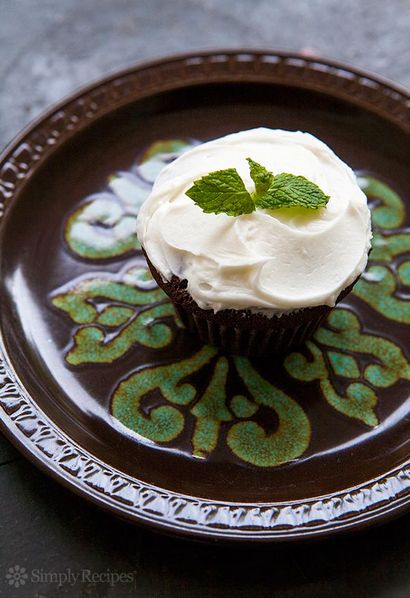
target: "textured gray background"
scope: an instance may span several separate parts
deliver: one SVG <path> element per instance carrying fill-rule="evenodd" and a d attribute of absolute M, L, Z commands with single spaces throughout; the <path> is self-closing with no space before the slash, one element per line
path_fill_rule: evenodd
<path fill-rule="evenodd" d="M 409 598 L 410 516 L 403 518 L 384 527 L 350 538 L 303 546 L 251 547 L 239 551 L 166 540 L 108 517 L 47 478 L 26 461 L 0 436 L 0 594 L 7 596 L 137 596 L 143 598 L 227 597 L 328 598 L 362 597 Z M 410 84 L 410 0 L 42 0 L 0 0 L 0 146 L 4 146 L 25 124 L 45 108 L 77 87 L 119 67 L 175 52 L 220 47 L 278 48 L 304 51 L 343 60 L 374 71 L 404 85 Z M 84 583 L 73 588 L 42 583 L 12 590 L 5 582 L 5 571 L 14 564 L 51 571 L 90 569 L 97 572 L 108 569 L 135 573 L 135 583 L 112 588 Z"/>
<path fill-rule="evenodd" d="M 0 79 L 1 83 L 0 106 L 0 146 L 4 145 L 25 124 L 47 106 L 81 85 L 119 67 L 176 52 L 218 47 L 282 48 L 289 50 L 305 50 L 346 61 L 361 67 L 370 69 L 403 84 L 410 85 L 410 0 L 67 0 L 0 0 Z"/>

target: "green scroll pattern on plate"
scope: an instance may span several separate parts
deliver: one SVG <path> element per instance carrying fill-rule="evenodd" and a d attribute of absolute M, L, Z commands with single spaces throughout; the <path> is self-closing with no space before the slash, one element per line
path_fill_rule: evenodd
<path fill-rule="evenodd" d="M 389 340 L 373 335 L 363 333 L 357 316 L 347 309 L 337 308 L 330 313 L 325 324 L 316 332 L 312 340 L 305 343 L 310 353 L 309 359 L 301 353 L 295 352 L 285 358 L 284 365 L 288 373 L 295 379 L 307 382 L 318 380 L 324 398 L 333 408 L 347 416 L 361 421 L 370 426 L 378 425 L 378 419 L 375 410 L 377 403 L 377 394 L 375 389 L 390 387 L 399 380 L 410 380 L 410 366 L 399 347 Z M 335 379 L 344 379 L 347 383 L 345 393 L 340 396 L 335 387 Z M 367 364 L 360 372 L 358 356 L 367 357 Z"/>
<path fill-rule="evenodd" d="M 406 214 L 405 204 L 398 194 L 386 184 L 370 176 L 358 178 L 363 190 L 366 194 L 372 207 L 372 220 L 373 232 L 372 249 L 366 271 L 354 288 L 353 293 L 385 317 L 394 321 L 410 325 L 410 228 L 402 228 L 405 222 Z"/>
<path fill-rule="evenodd" d="M 190 414 L 195 421 L 192 439 L 192 454 L 199 458 L 204 458 L 211 454 L 220 440 L 222 423 L 227 426 L 227 444 L 238 458 L 257 466 L 266 467 L 276 466 L 298 458 L 308 448 L 311 432 L 310 423 L 304 411 L 297 402 L 263 378 L 245 358 L 235 357 L 233 362 L 249 391 L 249 398 L 238 396 L 230 397 L 227 390 L 226 379 L 229 367 L 228 360 L 225 356 L 219 356 L 215 348 L 205 345 L 193 356 L 171 364 L 145 368 L 120 383 L 113 396 L 112 407 L 113 416 L 133 431 L 156 442 L 174 441 L 184 430 L 186 417 Z M 262 426 L 251 419 L 262 405 L 274 411 L 279 419 L 278 429 L 268 435 Z M 196 387 L 188 382 L 189 376 L 206 365 L 213 360 L 213 367 L 208 386 L 201 395 Z M 167 404 L 154 407 L 147 416 L 141 408 L 144 395 L 156 390 Z M 239 400 L 243 409 L 237 409 Z M 180 406 L 186 407 L 181 411 Z"/>
<path fill-rule="evenodd" d="M 193 456 L 201 458 L 210 456 L 223 437 L 234 454 L 240 459 L 258 466 L 271 467 L 297 458 L 308 448 L 310 435 L 310 423 L 304 410 L 292 397 L 262 376 L 247 358 L 221 356 L 216 349 L 205 345 L 200 350 L 185 358 L 176 357 L 175 362 L 140 369 L 120 382 L 112 397 L 112 414 L 124 425 L 138 434 L 160 444 L 175 441 L 185 428 L 187 416 L 195 419 L 191 442 Z M 152 280 L 146 269 L 134 265 L 118 275 L 82 277 L 67 288 L 58 290 L 52 298 L 53 305 L 64 312 L 79 326 L 74 335 L 73 344 L 65 357 L 71 366 L 100 363 L 109 364 L 125 355 L 137 344 L 151 350 L 166 348 L 173 342 L 175 331 L 180 325 L 172 305 Z M 318 382 L 327 404 L 340 413 L 372 427 L 377 425 L 377 389 L 389 387 L 398 381 L 410 379 L 410 367 L 400 348 L 390 340 L 363 332 L 358 317 L 350 310 L 339 307 L 331 312 L 326 322 L 306 345 L 309 355 L 297 351 L 284 358 L 284 367 L 289 375 L 302 382 Z M 254 419 L 262 406 L 275 412 L 279 427 L 269 435 Z M 226 381 L 229 368 L 234 368 L 247 390 L 246 395 L 228 395 Z M 206 366 L 211 369 L 206 387 L 200 392 L 188 378 Z M 148 417 L 141 408 L 144 397 L 153 392 L 159 393 L 162 404 L 153 408 Z M 345 393 L 338 392 L 335 381 L 345 382 Z"/>
<path fill-rule="evenodd" d="M 127 263 L 119 273 L 85 274 L 52 293 L 52 305 L 67 315 L 76 327 L 65 359 L 71 367 L 111 363 L 127 355 L 135 347 L 145 348 L 146 358 L 137 371 L 131 372 L 118 382 L 111 398 L 112 415 L 134 433 L 156 443 L 168 446 L 189 432 L 190 453 L 198 459 L 209 458 L 223 443 L 240 461 L 261 467 L 273 467 L 300 458 L 310 446 L 311 423 L 303 407 L 279 385 L 268 379 L 246 358 L 221 354 L 213 347 L 205 345 L 187 355 L 176 350 L 172 363 L 155 363 L 155 352 L 171 347 L 181 325 L 169 300 L 154 282 L 140 258 Z M 344 307 L 338 307 L 330 313 L 326 321 L 304 348 L 287 356 L 275 366 L 298 383 L 316 385 L 328 408 L 366 428 L 379 424 L 377 411 L 378 389 L 388 388 L 402 380 L 410 380 L 410 368 L 401 348 L 391 340 L 366 332 L 356 313 Z M 130 173 L 120 173 L 109 179 L 109 190 L 89 198 L 71 214 L 65 228 L 65 239 L 71 251 L 79 257 L 98 262 L 123 256 L 140 248 L 134 231 L 138 210 L 160 168 L 192 144 L 183 140 L 168 140 L 151 145 Z M 410 325 L 410 304 L 407 295 L 410 285 L 410 231 L 403 227 L 406 216 L 404 203 L 398 194 L 386 184 L 370 176 L 359 179 L 371 205 L 374 236 L 367 270 L 352 292 L 386 319 Z M 268 431 L 257 417 L 261 411 L 273 414 L 276 425 Z M 230 375 L 240 381 L 242 391 L 233 395 L 227 382 Z M 194 382 L 205 371 L 201 384 Z"/>
<path fill-rule="evenodd" d="M 143 154 L 139 162 L 130 171 L 117 173 L 109 177 L 106 189 L 87 198 L 70 215 L 67 221 L 64 234 L 67 245 L 74 254 L 83 258 L 91 260 L 99 260 L 118 257 L 134 252 L 140 248 L 136 232 L 136 221 L 139 209 L 151 190 L 152 185 L 160 170 L 167 164 L 196 143 L 194 140 L 185 140 L 172 139 L 157 142 L 151 145 Z"/>
<path fill-rule="evenodd" d="M 170 319 L 180 326 L 173 307 L 164 294 L 155 284 L 146 268 L 133 266 L 117 275 L 80 278 L 67 288 L 57 290 L 52 297 L 52 304 L 57 308 L 67 313 L 71 320 L 80 326 L 74 334 L 73 343 L 66 356 L 66 361 L 74 366 L 86 363 L 102 363 L 109 364 L 125 355 L 134 345 L 139 344 L 152 349 L 159 349 L 166 346 L 171 342 L 173 334 L 169 323 Z"/>

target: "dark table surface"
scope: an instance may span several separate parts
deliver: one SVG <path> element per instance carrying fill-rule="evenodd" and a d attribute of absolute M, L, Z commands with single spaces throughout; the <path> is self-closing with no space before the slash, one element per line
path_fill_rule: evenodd
<path fill-rule="evenodd" d="M 5 596 L 136 596 L 149 597 L 188 596 L 335 597 L 410 597 L 410 515 L 360 534 L 310 544 L 237 547 L 199 544 L 167 538 L 113 519 L 56 484 L 23 459 L 0 434 L 0 593 Z M 0 0 L 0 74 L 3 88 L 0 97 L 0 145 L 4 146 L 19 129 L 50 104 L 84 83 L 121 66 L 174 52 L 219 47 L 271 47 L 319 54 L 368 68 L 405 85 L 410 83 L 410 4 L 405 0 L 391 0 L 387 3 L 373 0 L 292 0 L 255 0 L 251 3 L 243 0 L 138 0 Z M 24 574 L 24 585 L 10 586 L 6 577 L 11 566 Z"/>

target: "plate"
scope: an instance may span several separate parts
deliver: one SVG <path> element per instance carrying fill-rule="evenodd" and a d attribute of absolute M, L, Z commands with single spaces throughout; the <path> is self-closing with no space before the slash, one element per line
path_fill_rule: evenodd
<path fill-rule="evenodd" d="M 409 127 L 408 94 L 389 83 L 340 64 L 275 52 L 221 51 L 172 58 L 132 68 L 102 80 L 65 100 L 28 127 L 3 153 L 0 163 L 0 194 L 1 309 L 0 416 L 4 432 L 22 452 L 53 477 L 116 515 L 166 531 L 208 539 L 253 540 L 294 540 L 360 528 L 404 512 L 410 502 L 409 429 L 410 401 L 409 334 L 410 330 Z M 368 269 L 347 299 L 334 310 L 310 342 L 292 354 L 259 362 L 225 354 L 201 343 L 183 329 L 170 303 L 149 276 L 135 233 L 136 215 L 161 167 L 194 144 L 231 132 L 259 126 L 307 130 L 325 141 L 356 170 L 371 207 L 375 235 Z"/>

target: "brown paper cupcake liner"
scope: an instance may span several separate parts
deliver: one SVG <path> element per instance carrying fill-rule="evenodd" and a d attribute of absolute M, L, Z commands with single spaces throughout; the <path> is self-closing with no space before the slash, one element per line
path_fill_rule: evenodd
<path fill-rule="evenodd" d="M 249 356 L 263 355 L 267 354 L 274 355 L 288 352 L 301 345 L 312 335 L 328 312 L 308 322 L 297 325 L 292 328 L 281 327 L 277 320 L 270 328 L 268 322 L 265 329 L 242 328 L 238 326 L 222 324 L 185 309 L 182 305 L 175 304 L 178 315 L 187 329 L 197 334 L 204 343 L 215 345 L 228 352 Z"/>

